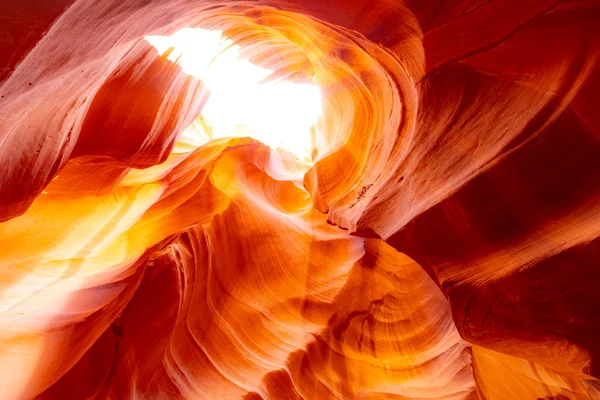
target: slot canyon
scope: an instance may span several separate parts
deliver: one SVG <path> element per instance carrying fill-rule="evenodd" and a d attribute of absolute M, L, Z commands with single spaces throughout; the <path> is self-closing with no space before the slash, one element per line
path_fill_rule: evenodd
<path fill-rule="evenodd" d="M 0 0 L 0 400 L 56 399 L 357 400 L 600 400 L 600 0 Z"/>

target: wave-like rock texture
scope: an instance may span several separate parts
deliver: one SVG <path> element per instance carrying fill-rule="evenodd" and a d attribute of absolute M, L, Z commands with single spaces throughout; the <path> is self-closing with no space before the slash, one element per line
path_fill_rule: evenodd
<path fill-rule="evenodd" d="M 126 0 L 38 0 L 2 4 L 0 56 L 0 394 L 3 399 L 480 399 L 484 400 L 600 399 L 600 67 L 600 4 L 595 0 L 405 0 L 248 1 Z M 272 72 L 272 80 L 309 82 L 321 88 L 323 113 L 314 128 L 309 161 L 245 137 L 213 138 L 200 113 L 212 94 L 203 79 L 187 72 L 172 48 L 160 53 L 145 37 L 169 37 L 185 27 L 221 32 L 239 46 L 242 58 Z"/>

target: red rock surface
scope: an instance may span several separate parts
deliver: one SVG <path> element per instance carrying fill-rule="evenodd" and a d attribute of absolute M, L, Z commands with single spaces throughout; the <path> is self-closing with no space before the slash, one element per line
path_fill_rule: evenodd
<path fill-rule="evenodd" d="M 597 1 L 349 0 L 303 1 L 65 0 L 19 2 L 8 0 L 0 9 L 0 399 L 485 399 L 600 399 L 600 67 L 600 5 Z M 308 159 L 243 136 L 216 138 L 201 113 L 213 96 L 209 81 L 188 71 L 184 58 L 197 50 L 158 49 L 148 37 L 173 38 L 183 27 L 221 32 L 240 48 L 240 57 L 273 73 L 261 86 L 280 81 L 315 84 L 323 95 L 322 114 L 313 128 Z M 236 83 L 242 73 L 224 79 Z"/>

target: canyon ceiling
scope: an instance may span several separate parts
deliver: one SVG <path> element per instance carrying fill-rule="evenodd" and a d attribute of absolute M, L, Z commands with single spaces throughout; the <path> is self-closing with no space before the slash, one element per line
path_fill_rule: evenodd
<path fill-rule="evenodd" d="M 1 0 L 0 5 L 0 399 L 386 399 L 553 400 L 600 399 L 600 2 L 596 0 L 271 0 L 253 1 L 155 0 Z"/>

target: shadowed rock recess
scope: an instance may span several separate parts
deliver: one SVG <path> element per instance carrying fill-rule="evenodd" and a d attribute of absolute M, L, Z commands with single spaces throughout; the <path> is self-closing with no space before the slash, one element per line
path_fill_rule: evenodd
<path fill-rule="evenodd" d="M 163 399 L 552 400 L 600 400 L 600 2 L 596 0 L 233 0 L 4 0 L 0 6 L 0 399 Z"/>

